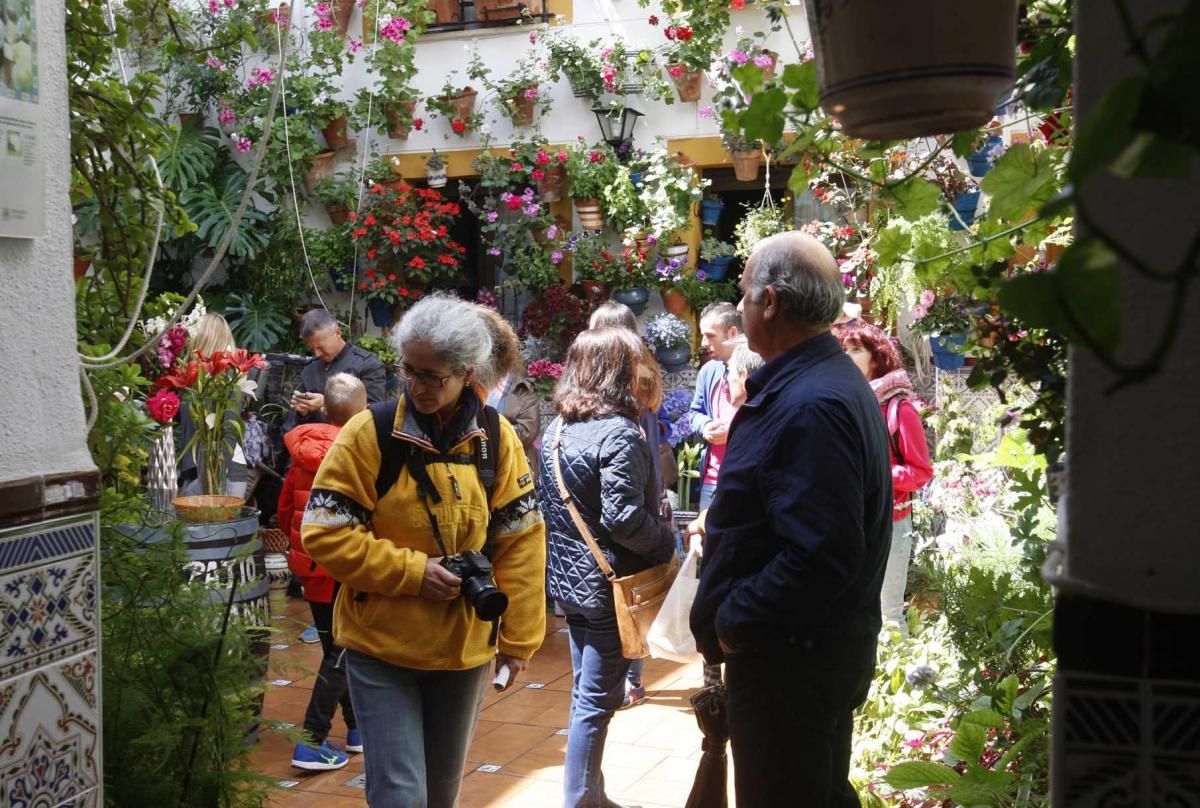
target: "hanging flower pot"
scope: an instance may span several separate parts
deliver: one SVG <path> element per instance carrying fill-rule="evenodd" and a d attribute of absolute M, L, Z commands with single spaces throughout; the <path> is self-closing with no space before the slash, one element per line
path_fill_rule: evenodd
<path fill-rule="evenodd" d="M 940 369 L 948 371 L 956 370 L 964 366 L 965 357 L 955 349 L 965 343 L 965 337 L 958 335 L 942 335 L 930 338 L 930 344 L 934 365 Z"/>
<path fill-rule="evenodd" d="M 731 153 L 736 178 L 740 181 L 748 182 L 757 180 L 762 157 L 761 150 L 756 149 L 752 150 L 739 151 Z"/>
<path fill-rule="evenodd" d="M 992 163 L 988 156 L 1001 145 L 1003 141 L 1000 135 L 991 135 L 986 138 L 984 146 L 968 156 L 967 160 L 970 172 L 973 177 L 979 178 L 985 176 L 992 167 Z"/>
<path fill-rule="evenodd" d="M 565 177 L 565 168 L 560 164 L 556 164 L 543 169 L 543 178 L 537 181 L 537 187 L 540 198 L 543 202 L 556 202 L 562 200 L 562 190 Z"/>
<path fill-rule="evenodd" d="M 694 102 L 699 100 L 705 73 L 702 69 L 689 69 L 681 63 L 671 63 L 666 66 L 675 86 L 678 97 L 681 102 Z"/>
<path fill-rule="evenodd" d="M 350 291 L 349 282 L 354 278 L 354 262 L 351 260 L 346 262 L 340 267 L 329 266 L 328 271 L 335 291 L 342 292 Z"/>
<path fill-rule="evenodd" d="M 382 299 L 372 299 L 368 301 L 367 305 L 372 321 L 377 327 L 384 328 L 390 324 L 392 317 L 394 306 L 390 301 Z"/>
<path fill-rule="evenodd" d="M 346 36 L 348 32 L 349 24 L 355 5 L 355 0 L 332 0 L 332 8 L 333 20 L 340 36 Z"/>
<path fill-rule="evenodd" d="M 597 280 L 589 279 L 578 281 L 584 292 L 586 299 L 593 302 L 603 302 L 609 299 L 611 295 L 611 287 L 606 283 Z"/>
<path fill-rule="evenodd" d="M 410 132 L 413 116 L 417 101 L 413 99 L 405 99 L 397 101 L 386 102 L 383 107 L 384 113 L 388 123 L 388 137 L 395 139 L 407 139 Z"/>
<path fill-rule="evenodd" d="M 310 196 L 314 191 L 315 185 L 321 180 L 333 177 L 336 156 L 336 152 L 330 150 L 317 154 L 313 159 L 313 166 L 304 174 L 304 184 Z"/>
<path fill-rule="evenodd" d="M 457 96 L 447 97 L 446 100 L 454 111 L 455 117 L 465 122 L 469 120 L 473 114 L 477 98 L 478 92 L 474 89 L 468 86 L 463 89 Z"/>
<path fill-rule="evenodd" d="M 635 316 L 640 316 L 645 310 L 649 297 L 649 288 L 645 286 L 639 286 L 626 289 L 619 289 L 612 292 L 612 299 L 627 306 L 633 312 Z"/>
<path fill-rule="evenodd" d="M 195 111 L 185 111 L 178 113 L 180 128 L 185 129 L 194 126 L 203 125 L 203 114 Z"/>
<path fill-rule="evenodd" d="M 889 0 L 860 0 L 854 3 L 809 3 L 809 23 L 819 79 L 821 104 L 825 111 L 839 120 L 846 135 L 874 140 L 902 139 L 971 129 L 988 123 L 997 105 L 1011 89 L 1015 74 L 1017 0 L 996 0 L 966 3 L 959 0 L 914 0 L 905 4 Z"/>
<path fill-rule="evenodd" d="M 701 261 L 699 268 L 705 272 L 705 280 L 716 282 L 724 280 L 730 267 L 734 261 L 734 256 L 721 256 Z"/>
<path fill-rule="evenodd" d="M 282 2 L 277 8 L 268 9 L 261 17 L 262 24 L 265 29 L 266 50 L 271 53 L 278 53 L 280 38 L 286 37 L 290 19 L 290 5 Z"/>
<path fill-rule="evenodd" d="M 73 268 L 74 279 L 77 281 L 84 277 L 92 264 L 92 257 L 84 253 L 78 253 L 74 255 Z"/>
<path fill-rule="evenodd" d="M 599 201 L 595 199 L 581 199 L 575 201 L 575 206 L 579 215 L 581 226 L 586 230 L 600 230 L 604 225 L 604 220 L 601 210 Z"/>
<path fill-rule="evenodd" d="M 340 150 L 353 146 L 353 142 L 348 136 L 347 114 L 342 114 L 329 122 L 322 130 L 327 146 L 331 149 Z"/>
<path fill-rule="evenodd" d="M 700 212 L 702 225 L 707 226 L 715 226 L 718 222 L 725 203 L 719 200 L 704 199 L 701 203 Z"/>
<path fill-rule="evenodd" d="M 678 316 L 683 316 L 689 311 L 690 306 L 686 297 L 682 293 L 675 289 L 671 288 L 663 288 L 660 292 L 664 307 L 669 312 Z"/>
<path fill-rule="evenodd" d="M 779 54 L 773 50 L 763 49 L 760 53 L 769 59 L 769 64 L 761 68 L 763 75 L 763 79 L 765 80 L 774 76 L 776 72 Z"/>
<path fill-rule="evenodd" d="M 953 203 L 957 216 L 952 216 L 949 227 L 953 230 L 962 230 L 973 223 L 978 204 L 982 193 L 977 190 L 968 193 L 960 194 Z"/>
<path fill-rule="evenodd" d="M 527 127 L 533 124 L 535 113 L 537 85 L 533 85 L 532 89 L 534 94 L 530 97 L 527 90 L 522 90 L 509 97 L 506 102 L 511 113 L 511 123 L 517 127 Z"/>
<path fill-rule="evenodd" d="M 325 204 L 326 210 L 333 225 L 340 225 L 346 222 L 348 218 L 349 210 L 345 205 L 335 203 Z"/>

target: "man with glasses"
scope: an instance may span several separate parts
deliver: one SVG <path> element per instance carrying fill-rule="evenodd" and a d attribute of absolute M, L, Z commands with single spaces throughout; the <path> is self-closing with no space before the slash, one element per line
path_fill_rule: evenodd
<path fill-rule="evenodd" d="M 300 424 L 325 422 L 321 412 L 324 401 L 322 393 L 329 378 L 340 373 L 347 373 L 360 379 L 366 389 L 369 404 L 385 398 L 386 371 L 382 362 L 373 354 L 344 340 L 337 322 L 333 315 L 326 309 L 313 309 L 304 314 L 299 335 L 314 357 L 302 370 L 299 384 L 291 399 L 291 406 L 286 431 Z"/>

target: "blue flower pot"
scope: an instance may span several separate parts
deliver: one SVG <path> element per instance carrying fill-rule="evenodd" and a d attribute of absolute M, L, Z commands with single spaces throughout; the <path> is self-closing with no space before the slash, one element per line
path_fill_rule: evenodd
<path fill-rule="evenodd" d="M 709 226 L 713 226 L 718 223 L 721 213 L 724 207 L 724 203 L 719 200 L 702 200 L 700 212 L 702 225 Z"/>
<path fill-rule="evenodd" d="M 996 146 L 1002 143 L 1002 138 L 996 134 L 988 137 L 983 148 L 970 154 L 967 159 L 971 175 L 977 178 L 985 176 L 992 166 L 987 157 L 988 153 Z"/>
<path fill-rule="evenodd" d="M 352 260 L 347 262 L 341 267 L 329 267 L 328 270 L 334 289 L 339 292 L 346 292 L 350 290 L 350 279 L 352 279 L 354 274 L 354 264 Z"/>
<path fill-rule="evenodd" d="M 666 372 L 678 372 L 686 368 L 691 357 L 691 346 L 685 345 L 669 348 L 660 347 L 655 350 L 655 357 Z"/>
<path fill-rule="evenodd" d="M 965 337 L 961 335 L 942 335 L 935 337 L 931 337 L 930 342 L 934 365 L 941 370 L 951 371 L 959 369 L 964 366 L 965 357 L 954 348 L 962 346 L 965 342 Z"/>
<path fill-rule="evenodd" d="M 635 316 L 640 316 L 645 310 L 649 297 L 650 291 L 648 287 L 644 286 L 640 286 L 626 289 L 619 289 L 612 292 L 612 299 L 617 302 L 622 303 L 632 310 Z"/>
<path fill-rule="evenodd" d="M 383 328 L 389 325 L 391 321 L 394 304 L 390 301 L 379 299 L 373 299 L 368 301 L 367 306 L 373 322 L 378 327 Z"/>
<path fill-rule="evenodd" d="M 630 181 L 635 188 L 640 189 L 643 183 L 643 172 L 635 171 L 630 173 Z"/>
<path fill-rule="evenodd" d="M 706 280 L 715 282 L 724 280 L 730 267 L 734 260 L 734 256 L 723 256 L 712 259 L 702 260 L 699 268 L 706 273 Z"/>
<path fill-rule="evenodd" d="M 964 230 L 964 225 L 968 226 L 972 224 L 980 198 L 981 192 L 977 190 L 969 193 L 959 195 L 954 202 L 954 208 L 958 214 L 958 218 L 951 217 L 950 230 Z M 960 224 L 959 217 L 962 221 Z"/>

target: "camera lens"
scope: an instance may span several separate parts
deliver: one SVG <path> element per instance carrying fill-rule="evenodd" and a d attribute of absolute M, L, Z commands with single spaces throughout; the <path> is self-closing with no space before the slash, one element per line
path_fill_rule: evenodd
<path fill-rule="evenodd" d="M 476 577 L 465 580 L 462 589 L 464 596 L 474 607 L 480 619 L 489 622 L 497 619 L 507 610 L 508 600 L 506 595 L 497 588 L 491 580 Z"/>

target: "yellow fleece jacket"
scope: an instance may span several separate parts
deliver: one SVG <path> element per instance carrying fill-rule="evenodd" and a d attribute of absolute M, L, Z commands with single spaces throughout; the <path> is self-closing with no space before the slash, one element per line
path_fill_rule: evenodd
<path fill-rule="evenodd" d="M 342 584 L 334 609 L 334 635 L 338 644 L 402 667 L 424 670 L 465 670 L 488 663 L 497 649 L 488 645 L 492 625 L 479 619 L 464 596 L 451 601 L 430 600 L 418 596 L 429 557 L 441 556 L 429 518 L 407 466 L 402 469 L 396 484 L 376 503 L 375 483 L 381 461 L 372 414 L 364 410 L 344 426 L 317 473 L 302 524 L 302 542 L 308 554 Z M 491 519 L 497 524 L 491 557 L 497 587 L 509 597 L 509 605 L 501 620 L 498 651 L 527 660 L 540 647 L 545 631 L 545 530 L 521 442 L 511 424 L 502 417 L 497 475 Z M 438 522 L 448 553 L 484 549 L 489 501 L 474 464 L 427 463 L 428 475 L 441 496 L 441 503 L 426 499 Z M 392 434 L 421 451 L 433 451 L 427 438 L 400 400 Z M 473 441 L 483 432 L 475 427 L 460 437 L 451 453 L 473 453 Z"/>

